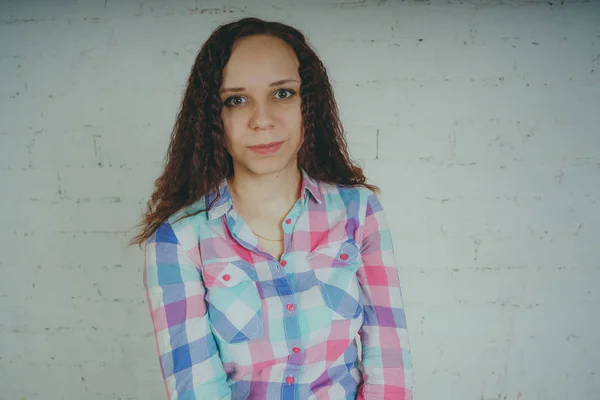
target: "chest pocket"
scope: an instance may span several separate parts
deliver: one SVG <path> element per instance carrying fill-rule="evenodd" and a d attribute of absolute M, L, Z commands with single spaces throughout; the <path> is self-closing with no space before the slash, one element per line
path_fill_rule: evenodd
<path fill-rule="evenodd" d="M 316 249 L 307 256 L 311 266 L 319 282 L 326 305 L 333 311 L 333 319 L 353 319 L 359 317 L 362 313 L 362 302 L 356 272 L 362 261 L 360 257 L 358 247 L 352 239 L 347 241 L 330 244 L 325 247 Z"/>
<path fill-rule="evenodd" d="M 212 263 L 204 266 L 204 278 L 208 293 L 207 297 L 209 317 L 213 330 L 220 339 L 228 343 L 242 343 L 263 336 L 264 332 L 261 299 L 256 283 L 258 275 L 251 264 L 241 261 Z"/>

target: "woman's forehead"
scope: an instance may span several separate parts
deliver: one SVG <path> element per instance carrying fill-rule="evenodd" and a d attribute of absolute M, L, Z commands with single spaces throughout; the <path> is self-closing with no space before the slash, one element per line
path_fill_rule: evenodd
<path fill-rule="evenodd" d="M 260 35 L 241 39 L 233 48 L 231 56 L 223 72 L 223 87 L 267 86 L 275 81 L 293 78 L 298 79 L 298 61 L 296 55 L 288 44 L 282 40 L 271 36 Z"/>

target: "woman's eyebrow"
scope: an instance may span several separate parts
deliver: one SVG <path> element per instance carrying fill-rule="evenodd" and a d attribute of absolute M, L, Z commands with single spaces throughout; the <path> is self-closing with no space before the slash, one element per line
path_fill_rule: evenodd
<path fill-rule="evenodd" d="M 273 82 L 269 84 L 269 87 L 272 87 L 282 85 L 289 82 L 295 82 L 300 83 L 300 81 L 296 79 L 290 78 L 286 78 L 288 79 L 284 79 Z M 241 87 L 236 87 L 234 88 L 224 88 L 220 90 L 220 93 L 229 92 L 240 92 L 245 90 L 245 88 Z"/>

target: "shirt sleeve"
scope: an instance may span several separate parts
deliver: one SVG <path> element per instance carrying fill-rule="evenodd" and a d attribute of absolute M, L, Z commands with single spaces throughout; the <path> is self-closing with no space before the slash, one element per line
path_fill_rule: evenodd
<path fill-rule="evenodd" d="M 413 376 L 406 321 L 399 279 L 390 232 L 384 212 L 377 196 L 371 192 L 367 201 L 366 215 L 361 242 L 361 254 L 363 262 L 357 273 L 364 303 L 364 322 L 359 332 L 362 346 L 362 362 L 363 384 L 359 390 L 358 400 L 390 399 L 399 400 L 412 400 L 412 384 Z"/>
<path fill-rule="evenodd" d="M 164 222 L 145 245 L 145 260 L 143 276 L 149 310 L 151 315 L 158 354 L 168 400 L 200 400 L 231 399 L 231 394 L 215 340 L 211 331 L 205 299 L 206 290 L 201 277 L 200 269 L 191 261 L 190 257 L 179 242 L 170 224 Z"/>

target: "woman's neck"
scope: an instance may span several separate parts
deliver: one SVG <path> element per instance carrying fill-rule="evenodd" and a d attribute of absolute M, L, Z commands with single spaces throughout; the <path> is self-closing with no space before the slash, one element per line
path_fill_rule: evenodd
<path fill-rule="evenodd" d="M 302 174 L 295 163 L 282 170 L 272 174 L 260 175 L 254 174 L 250 171 L 239 168 L 228 182 L 231 195 L 236 208 L 241 214 L 256 217 L 268 216 L 279 220 L 284 218 L 299 197 L 302 183 Z"/>

